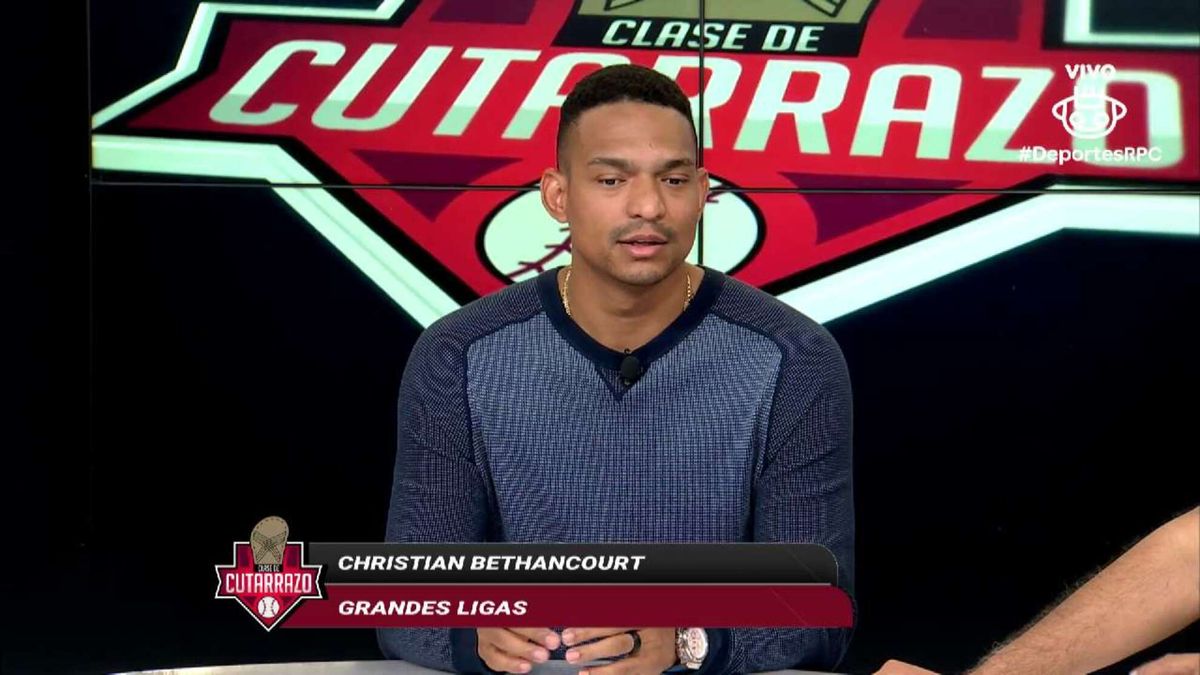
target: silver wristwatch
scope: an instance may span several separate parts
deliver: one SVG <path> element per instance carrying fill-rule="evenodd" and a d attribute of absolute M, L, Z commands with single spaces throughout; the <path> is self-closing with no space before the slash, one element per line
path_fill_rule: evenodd
<path fill-rule="evenodd" d="M 702 628 L 677 628 L 676 633 L 676 650 L 679 663 L 688 669 L 697 670 L 701 667 L 708 651 L 708 641 L 706 631 Z"/>

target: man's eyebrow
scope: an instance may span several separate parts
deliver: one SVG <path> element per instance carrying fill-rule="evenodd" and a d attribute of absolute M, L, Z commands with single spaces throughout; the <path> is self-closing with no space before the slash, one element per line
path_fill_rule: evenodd
<path fill-rule="evenodd" d="M 680 168 L 692 167 L 696 164 L 693 159 L 685 157 L 681 158 L 678 158 L 667 161 L 660 165 L 659 170 L 660 172 Z"/>
<path fill-rule="evenodd" d="M 611 166 L 623 171 L 632 173 L 634 169 L 633 163 L 625 159 L 599 156 L 589 160 L 588 165 L 600 165 Z M 682 157 L 665 161 L 659 164 L 656 171 L 658 173 L 684 167 L 690 167 L 695 165 L 694 159 Z"/>

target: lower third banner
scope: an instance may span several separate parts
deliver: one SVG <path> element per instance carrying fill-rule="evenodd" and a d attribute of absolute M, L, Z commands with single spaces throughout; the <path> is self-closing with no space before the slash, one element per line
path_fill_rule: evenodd
<path fill-rule="evenodd" d="M 639 585 L 598 584 L 594 585 L 420 585 L 328 584 L 325 599 L 307 601 L 293 612 L 285 628 L 360 627 L 538 627 L 564 625 L 632 625 L 655 627 L 694 625 L 729 627 L 851 627 L 853 616 L 850 600 L 842 590 L 823 584 Z"/>

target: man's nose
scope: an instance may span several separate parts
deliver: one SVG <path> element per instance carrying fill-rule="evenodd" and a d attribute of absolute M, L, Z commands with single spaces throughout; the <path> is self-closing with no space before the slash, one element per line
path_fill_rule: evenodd
<path fill-rule="evenodd" d="M 630 188 L 628 193 L 627 214 L 630 218 L 635 218 L 648 221 L 658 221 L 665 215 L 666 206 L 662 196 L 660 182 L 653 176 L 640 176 L 633 178 L 630 182 Z"/>

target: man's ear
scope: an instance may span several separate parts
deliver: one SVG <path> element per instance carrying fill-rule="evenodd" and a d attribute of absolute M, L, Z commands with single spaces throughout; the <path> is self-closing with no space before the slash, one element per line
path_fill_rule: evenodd
<path fill-rule="evenodd" d="M 561 223 L 567 223 L 566 206 L 567 180 L 565 174 L 554 168 L 548 168 L 543 171 L 540 183 L 540 191 L 543 204 L 547 212 L 557 221 Z"/>
<path fill-rule="evenodd" d="M 699 186 L 699 206 L 701 214 L 707 202 L 708 195 L 710 188 L 710 179 L 708 171 L 702 167 L 697 170 L 697 179 Z"/>

